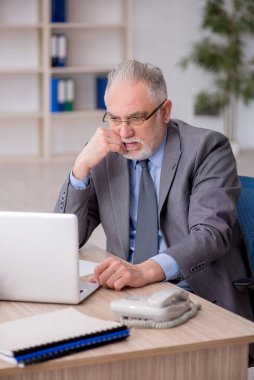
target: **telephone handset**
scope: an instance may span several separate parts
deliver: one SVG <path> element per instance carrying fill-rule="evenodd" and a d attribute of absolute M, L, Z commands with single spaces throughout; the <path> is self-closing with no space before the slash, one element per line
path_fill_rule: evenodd
<path fill-rule="evenodd" d="M 124 298 L 111 301 L 111 309 L 114 313 L 117 319 L 131 318 L 156 321 L 161 322 L 173 320 L 180 317 L 191 309 L 192 304 L 189 298 L 189 293 L 181 289 L 176 289 L 168 288 L 157 292 L 149 296 L 137 296 Z"/>

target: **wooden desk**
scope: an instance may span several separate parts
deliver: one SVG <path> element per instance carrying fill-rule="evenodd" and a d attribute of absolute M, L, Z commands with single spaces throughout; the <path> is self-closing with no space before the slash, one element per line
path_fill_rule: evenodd
<path fill-rule="evenodd" d="M 247 380 L 248 343 L 254 342 L 254 327 L 253 323 L 223 309 L 198 297 L 191 295 L 191 299 L 202 304 L 202 309 L 197 316 L 181 326 L 171 329 L 156 330 L 136 329 L 132 328 L 127 341 L 119 342 L 89 350 L 73 355 L 20 369 L 0 360 L 0 380 L 33 380 L 52 379 L 103 380 L 133 380 L 137 379 L 156 380 Z M 119 292 L 105 289 L 100 289 L 82 304 L 75 307 L 80 311 L 92 316 L 113 320 L 109 305 L 110 300 L 135 294 L 149 294 L 164 287 L 173 285 L 166 283 L 158 283 L 139 289 L 131 289 Z M 67 307 L 65 305 L 25 303 L 17 302 L 0 302 L 0 322 Z M 91 245 L 83 249 L 84 258 L 100 262 L 107 254 L 99 248 Z"/>

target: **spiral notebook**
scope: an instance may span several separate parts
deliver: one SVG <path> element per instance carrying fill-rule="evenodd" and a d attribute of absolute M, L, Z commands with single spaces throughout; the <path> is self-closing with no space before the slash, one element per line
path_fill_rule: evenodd
<path fill-rule="evenodd" d="M 5 322 L 0 324 L 0 358 L 8 362 L 22 366 L 61 357 L 67 355 L 102 345 L 118 341 L 127 338 L 129 334 L 127 327 L 123 324 L 116 322 L 103 320 L 88 316 L 78 311 L 71 307 L 56 311 L 23 318 L 17 320 Z"/>

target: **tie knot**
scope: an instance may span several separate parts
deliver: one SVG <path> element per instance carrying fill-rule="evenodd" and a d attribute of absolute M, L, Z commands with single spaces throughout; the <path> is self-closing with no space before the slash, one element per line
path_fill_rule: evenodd
<path fill-rule="evenodd" d="M 148 160 L 146 159 L 147 160 L 143 160 L 139 161 L 140 165 L 142 169 L 147 168 Z"/>

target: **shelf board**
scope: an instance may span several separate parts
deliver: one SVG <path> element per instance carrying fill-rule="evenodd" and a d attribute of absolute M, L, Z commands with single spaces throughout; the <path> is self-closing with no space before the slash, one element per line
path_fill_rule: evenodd
<path fill-rule="evenodd" d="M 21 30 L 33 30 L 42 29 L 43 25 L 42 23 L 32 24 L 27 24 L 11 23 L 7 24 L 2 23 L 4 24 L 0 24 L 0 30 L 12 30 L 16 29 Z"/>
<path fill-rule="evenodd" d="M 43 70 L 43 69 L 39 67 L 37 68 L 22 68 L 15 67 L 11 68 L 0 68 L 0 75 L 7 74 L 42 74 Z"/>
<path fill-rule="evenodd" d="M 96 110 L 87 110 L 58 112 L 50 113 L 50 117 L 53 119 L 65 119 L 86 118 L 102 118 L 105 112 L 105 110 L 98 110 L 94 109 Z M 0 110 L 0 120 L 4 120 L 29 119 L 38 119 L 43 117 L 43 113 L 41 112 L 14 112 L 16 111 L 10 112 L 1 112 Z"/>
<path fill-rule="evenodd" d="M 76 74 L 83 73 L 98 73 L 96 74 L 106 73 L 112 70 L 114 66 L 115 65 L 102 66 L 98 66 L 94 65 L 92 66 L 76 66 L 58 67 L 54 67 L 50 69 L 50 73 L 53 74 L 73 74 L 78 73 Z"/>
<path fill-rule="evenodd" d="M 108 24 L 110 23 L 100 24 L 83 23 L 79 22 L 80 23 L 72 22 L 67 22 L 65 23 L 53 23 L 49 24 L 49 28 L 54 29 L 101 29 L 123 29 L 127 27 L 126 23 L 116 23 Z"/>
<path fill-rule="evenodd" d="M 18 112 L 12 111 L 14 112 L 8 111 L 10 112 L 0 112 L 0 120 L 19 120 L 24 119 L 22 120 L 35 119 L 39 119 L 43 117 L 43 116 L 42 112 Z"/>
<path fill-rule="evenodd" d="M 84 110 L 80 111 L 73 111 L 57 112 L 51 113 L 50 116 L 53 119 L 67 119 L 86 118 L 90 118 L 88 117 L 95 118 L 102 118 L 105 112 L 105 110 Z"/>

